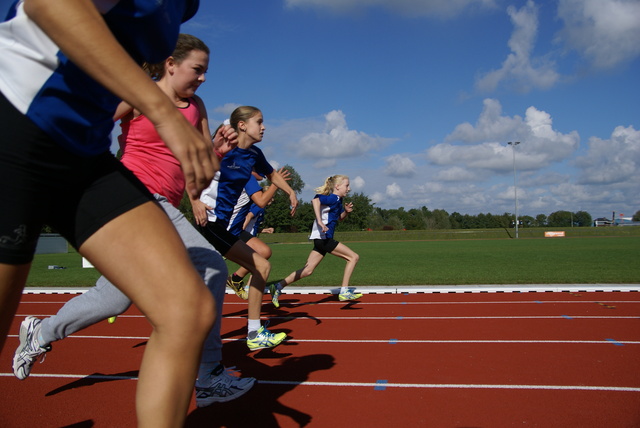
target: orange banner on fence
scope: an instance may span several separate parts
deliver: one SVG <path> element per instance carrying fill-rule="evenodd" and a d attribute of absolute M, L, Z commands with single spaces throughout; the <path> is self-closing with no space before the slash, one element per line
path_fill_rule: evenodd
<path fill-rule="evenodd" d="M 548 231 L 544 233 L 545 237 L 565 237 L 565 232 L 563 231 Z"/>

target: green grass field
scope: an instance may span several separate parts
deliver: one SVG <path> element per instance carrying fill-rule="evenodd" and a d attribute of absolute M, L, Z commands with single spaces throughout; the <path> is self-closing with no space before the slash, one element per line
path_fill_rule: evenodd
<path fill-rule="evenodd" d="M 504 284 L 640 283 L 640 228 L 634 227 L 614 228 L 584 228 L 566 229 L 566 238 L 542 238 L 543 230 L 524 229 L 520 231 L 520 239 L 509 239 L 507 231 L 501 230 L 482 231 L 342 232 L 335 237 L 350 247 L 360 255 L 360 262 L 352 278 L 351 285 L 437 285 Z M 36 255 L 27 286 L 43 286 L 84 287 L 93 285 L 99 275 L 94 268 L 82 268 L 82 257 L 75 253 Z M 312 247 L 304 234 L 280 234 L 261 236 L 273 249 L 271 280 L 277 280 L 303 265 Z M 312 276 L 296 283 L 301 286 L 335 286 L 340 284 L 345 261 L 328 255 Z M 49 270 L 48 265 L 63 266 L 67 269 Z M 236 265 L 228 262 L 230 271 L 236 270 Z"/>

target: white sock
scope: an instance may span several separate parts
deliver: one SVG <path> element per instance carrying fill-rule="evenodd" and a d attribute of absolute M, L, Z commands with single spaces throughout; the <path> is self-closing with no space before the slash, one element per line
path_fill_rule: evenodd
<path fill-rule="evenodd" d="M 257 332 L 261 326 L 260 318 L 256 320 L 248 319 L 248 335 L 251 339 L 252 333 Z"/>
<path fill-rule="evenodd" d="M 343 286 L 340 291 L 340 294 L 344 294 L 348 292 L 349 290 L 349 288 L 345 286 Z"/>

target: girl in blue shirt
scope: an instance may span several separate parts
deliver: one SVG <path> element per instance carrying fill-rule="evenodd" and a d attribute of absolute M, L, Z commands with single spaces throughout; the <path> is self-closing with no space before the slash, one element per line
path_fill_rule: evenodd
<path fill-rule="evenodd" d="M 293 272 L 284 279 L 275 284 L 269 286 L 274 306 L 279 307 L 279 297 L 283 288 L 294 282 L 311 275 L 327 253 L 337 256 L 346 260 L 346 264 L 339 296 L 339 301 L 347 301 L 359 299 L 363 294 L 353 292 L 348 287 L 350 278 L 359 260 L 359 255 L 345 245 L 333 239 L 335 229 L 338 222 L 344 220 L 353 209 L 353 203 L 343 204 L 343 199 L 350 190 L 349 178 L 344 175 L 335 175 L 326 179 L 324 185 L 314 190 L 317 194 L 312 201 L 315 215 L 315 219 L 310 237 L 315 243 L 304 267 Z"/>
<path fill-rule="evenodd" d="M 227 230 L 231 222 L 235 207 L 254 170 L 259 174 L 267 177 L 270 181 L 289 195 L 291 207 L 291 216 L 295 213 L 298 203 L 295 192 L 281 175 L 271 167 L 262 152 L 255 144 L 261 142 L 265 131 L 264 121 L 262 113 L 258 108 L 250 106 L 242 106 L 235 109 L 230 118 L 230 124 L 238 134 L 238 146 L 225 155 L 220 164 L 220 171 L 210 185 L 202 194 L 199 202 L 191 200 L 200 231 L 226 258 L 248 269 L 253 274 L 249 284 L 248 303 L 247 346 L 251 351 L 275 347 L 286 338 L 286 333 L 272 333 L 261 323 L 260 316 L 264 290 L 271 268 L 269 261 L 253 250 L 238 237 Z M 203 222 L 202 210 L 206 208 L 206 215 Z"/>

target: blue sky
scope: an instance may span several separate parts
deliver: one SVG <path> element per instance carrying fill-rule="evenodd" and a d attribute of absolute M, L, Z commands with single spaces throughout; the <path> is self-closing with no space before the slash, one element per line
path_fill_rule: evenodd
<path fill-rule="evenodd" d="M 287 0 L 283 1 L 203 2 L 199 14 L 182 29 L 203 39 L 213 50 L 208 80 L 200 90 L 214 126 L 240 104 L 257 105 L 264 113 L 267 130 L 261 146 L 275 167 L 290 163 L 307 183 L 301 198 L 308 201 L 327 175 L 349 174 L 353 191 L 366 193 L 380 208 L 421 207 L 471 214 L 515 212 L 513 154 L 509 141 L 521 141 L 516 148 L 518 211 L 521 215 L 549 214 L 558 210 L 587 211 L 594 217 L 609 216 L 613 213 L 631 215 L 640 208 L 640 1 L 614 0 L 503 1 L 499 0 Z"/>
<path fill-rule="evenodd" d="M 422 207 L 466 214 L 514 212 L 513 152 L 507 141 L 521 141 L 516 150 L 518 213 L 524 215 L 549 214 L 557 210 L 586 211 L 594 217 L 610 217 L 613 211 L 629 216 L 640 209 L 640 0 L 277 0 L 221 1 L 202 0 L 199 13 L 181 29 L 206 41 L 212 52 L 207 81 L 198 92 L 207 106 L 213 129 L 238 105 L 255 105 L 263 111 L 267 131 L 260 146 L 274 166 L 293 165 L 307 185 L 300 197 L 307 202 L 329 174 L 348 174 L 353 191 L 366 193 L 379 208 Z"/>

